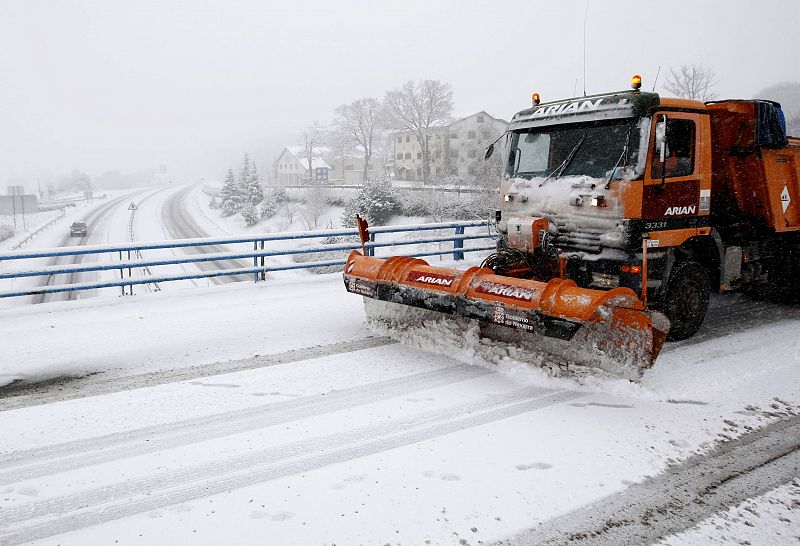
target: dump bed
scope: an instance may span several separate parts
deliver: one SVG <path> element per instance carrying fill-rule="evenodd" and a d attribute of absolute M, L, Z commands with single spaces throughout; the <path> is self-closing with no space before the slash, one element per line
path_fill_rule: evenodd
<path fill-rule="evenodd" d="M 800 139 L 785 136 L 780 108 L 777 103 L 758 100 L 728 100 L 706 104 L 711 118 L 712 142 L 712 212 L 715 224 L 724 227 L 746 220 L 762 228 L 778 232 L 800 231 Z"/>

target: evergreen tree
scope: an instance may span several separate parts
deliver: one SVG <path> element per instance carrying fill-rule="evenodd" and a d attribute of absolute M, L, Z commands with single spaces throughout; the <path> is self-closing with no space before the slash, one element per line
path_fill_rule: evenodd
<path fill-rule="evenodd" d="M 246 184 L 246 193 L 248 202 L 254 205 L 258 205 L 264 198 L 264 194 L 260 182 L 258 172 L 254 161 L 250 170 L 250 177 Z"/>
<path fill-rule="evenodd" d="M 259 216 L 254 205 L 250 202 L 246 202 L 241 210 L 241 214 L 247 226 L 251 226 L 256 224 L 259 220 Z"/>
<path fill-rule="evenodd" d="M 252 172 L 251 163 L 250 159 L 249 154 L 245 153 L 242 162 L 239 175 L 239 183 L 246 196 L 246 190 L 244 190 L 248 185 L 250 181 Z"/>
<path fill-rule="evenodd" d="M 240 190 L 234 176 L 232 169 L 229 169 L 222 190 L 220 191 L 221 207 L 223 216 L 229 216 L 235 214 L 241 207 L 241 195 Z"/>

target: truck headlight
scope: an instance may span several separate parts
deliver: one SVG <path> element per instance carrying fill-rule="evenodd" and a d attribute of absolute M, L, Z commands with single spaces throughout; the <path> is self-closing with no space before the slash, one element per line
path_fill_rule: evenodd
<path fill-rule="evenodd" d="M 619 276 L 605 273 L 596 272 L 592 272 L 592 281 L 590 286 L 595 287 L 606 289 L 610 288 L 614 288 L 619 286 Z"/>

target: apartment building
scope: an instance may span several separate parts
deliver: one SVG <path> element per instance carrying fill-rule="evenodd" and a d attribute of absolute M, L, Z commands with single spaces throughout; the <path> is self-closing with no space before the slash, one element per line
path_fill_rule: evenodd
<path fill-rule="evenodd" d="M 428 135 L 430 151 L 430 170 L 431 178 L 453 177 L 465 182 L 470 182 L 472 170 L 477 162 L 483 160 L 483 150 L 506 130 L 509 122 L 491 116 L 483 110 L 471 115 L 461 118 L 445 126 L 434 128 Z M 414 133 L 402 131 L 392 134 L 392 171 L 396 180 L 422 180 L 422 149 Z"/>

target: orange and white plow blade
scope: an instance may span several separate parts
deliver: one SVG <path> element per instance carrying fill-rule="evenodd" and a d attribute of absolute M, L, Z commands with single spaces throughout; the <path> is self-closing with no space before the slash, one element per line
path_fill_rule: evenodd
<path fill-rule="evenodd" d="M 499 338 L 507 337 L 512 329 L 520 332 L 515 338 L 573 364 L 600 367 L 616 373 L 619 368 L 632 367 L 639 371 L 652 365 L 660 352 L 669 329 L 669 322 L 663 314 L 648 310 L 630 288 L 618 288 L 606 291 L 581 288 L 569 279 L 554 279 L 548 282 L 520 279 L 495 275 L 491 269 L 474 267 L 465 271 L 433 267 L 423 260 L 405 257 L 377 258 L 364 256 L 356 250 L 349 255 L 344 272 L 345 287 L 348 291 L 372 299 L 473 319 L 480 322 L 483 331 L 496 333 Z M 544 342 L 540 335 L 556 342 Z"/>

